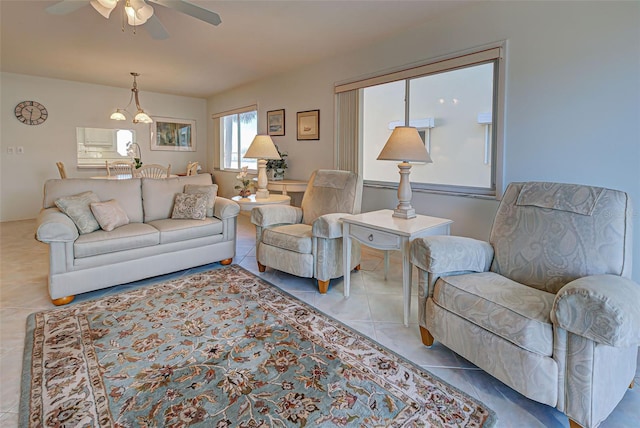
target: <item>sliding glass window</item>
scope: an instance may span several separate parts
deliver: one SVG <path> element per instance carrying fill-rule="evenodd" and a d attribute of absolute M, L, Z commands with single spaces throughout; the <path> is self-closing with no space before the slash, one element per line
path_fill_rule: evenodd
<path fill-rule="evenodd" d="M 359 117 L 357 121 L 359 144 L 359 165 L 355 169 L 360 170 L 367 186 L 395 187 L 399 181 L 397 163 L 376 159 L 394 128 L 407 125 L 417 127 L 434 163 L 412 165 L 411 178 L 413 190 L 422 190 L 481 195 L 496 195 L 496 179 L 501 173 L 501 135 L 496 135 L 501 108 L 500 73 L 501 49 L 494 49 L 491 55 L 472 53 L 435 63 L 387 74 L 342 86 L 350 91 L 359 91 Z"/>

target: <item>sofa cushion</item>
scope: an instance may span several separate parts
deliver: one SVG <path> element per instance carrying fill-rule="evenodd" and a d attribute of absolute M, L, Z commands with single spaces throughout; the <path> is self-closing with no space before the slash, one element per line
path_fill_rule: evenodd
<path fill-rule="evenodd" d="M 55 200 L 55 205 L 64 213 L 69 216 L 76 226 L 80 234 L 87 234 L 99 229 L 101 227 L 91 211 L 90 204 L 96 202 L 100 202 L 98 197 L 92 190 L 74 195 L 61 197 Z"/>
<path fill-rule="evenodd" d="M 157 220 L 147 223 L 158 230 L 160 234 L 160 244 L 165 244 L 210 236 L 223 233 L 223 225 L 221 220 L 214 218 L 206 218 L 203 220 L 179 219 L 167 219 Z"/>
<path fill-rule="evenodd" d="M 111 231 L 98 230 L 89 234 L 82 235 L 74 242 L 74 252 L 75 258 L 81 258 L 144 247 L 158 244 L 161 236 L 156 228 L 142 223 L 131 223 L 120 227 Z"/>
<path fill-rule="evenodd" d="M 208 195 L 204 194 L 195 194 L 177 193 L 175 197 L 174 205 L 171 217 L 173 219 L 187 219 L 202 220 L 206 218 L 208 199 Z"/>
<path fill-rule="evenodd" d="M 91 211 L 102 229 L 106 231 L 111 231 L 118 227 L 129 224 L 129 219 L 126 213 L 115 199 L 103 202 L 94 202 L 90 204 Z"/>
<path fill-rule="evenodd" d="M 212 184 L 212 179 L 210 174 L 200 174 L 192 176 L 178 177 L 163 179 L 156 179 L 142 178 L 142 200 L 144 212 L 144 222 L 147 223 L 151 221 L 170 218 L 172 213 L 176 193 L 183 193 L 184 186 L 188 184 L 207 185 Z"/>
<path fill-rule="evenodd" d="M 208 198 L 207 209 L 206 217 L 213 217 L 214 213 L 214 207 L 218 189 L 218 185 L 214 184 L 208 185 L 198 185 L 188 184 L 184 186 L 184 193 L 191 194 L 198 194 L 202 193 L 207 194 Z"/>
<path fill-rule="evenodd" d="M 272 228 L 268 228 L 263 231 L 262 242 L 268 245 L 304 254 L 312 254 L 312 226 L 305 224 L 294 224 L 292 225 L 285 225 Z"/>
<path fill-rule="evenodd" d="M 553 351 L 553 330 L 550 318 L 551 309 L 555 298 L 554 294 L 523 285 L 492 272 L 485 272 L 442 277 L 436 282 L 433 299 L 438 305 L 529 351 L 545 356 L 551 356 Z"/>

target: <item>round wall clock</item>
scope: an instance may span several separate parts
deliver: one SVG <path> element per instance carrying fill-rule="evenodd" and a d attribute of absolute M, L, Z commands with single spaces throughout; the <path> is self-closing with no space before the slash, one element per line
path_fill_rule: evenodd
<path fill-rule="evenodd" d="M 48 117 L 48 113 L 46 109 L 43 105 L 38 102 L 34 101 L 22 101 L 16 105 L 15 110 L 15 115 L 18 120 L 23 123 L 29 125 L 38 125 L 43 123 Z"/>

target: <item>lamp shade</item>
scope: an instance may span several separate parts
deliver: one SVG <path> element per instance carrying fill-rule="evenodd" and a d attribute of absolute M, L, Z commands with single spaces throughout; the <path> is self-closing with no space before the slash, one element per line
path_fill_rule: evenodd
<path fill-rule="evenodd" d="M 393 131 L 385 145 L 376 160 L 392 160 L 408 162 L 409 161 L 431 163 L 432 160 L 422 140 L 415 127 L 397 126 Z"/>
<path fill-rule="evenodd" d="M 142 110 L 138 110 L 133 120 L 134 123 L 151 123 L 154 121 Z"/>
<path fill-rule="evenodd" d="M 254 139 L 243 157 L 245 158 L 262 159 L 281 159 L 281 158 L 270 136 L 258 134 Z"/>
<path fill-rule="evenodd" d="M 110 119 L 115 120 L 126 120 L 126 118 L 124 114 L 122 113 L 120 109 L 117 109 L 116 111 L 111 114 Z"/>

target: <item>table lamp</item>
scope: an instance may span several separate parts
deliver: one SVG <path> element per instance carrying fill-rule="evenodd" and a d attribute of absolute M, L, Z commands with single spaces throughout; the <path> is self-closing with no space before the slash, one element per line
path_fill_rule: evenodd
<path fill-rule="evenodd" d="M 401 126 L 397 126 L 394 130 L 376 160 L 391 160 L 402 161 L 398 165 L 400 178 L 398 189 L 398 199 L 399 203 L 393 214 L 394 217 L 409 219 L 416 217 L 415 209 L 411 205 L 412 192 L 409 178 L 411 165 L 408 161 L 431 163 L 432 161 L 424 144 L 415 127 Z"/>
<path fill-rule="evenodd" d="M 269 198 L 269 192 L 267 188 L 268 181 L 266 171 L 267 159 L 281 159 L 281 158 L 270 136 L 266 135 L 258 134 L 254 139 L 243 157 L 248 158 L 258 159 L 258 183 L 257 181 L 258 189 L 256 192 L 256 199 L 265 199 Z"/>

